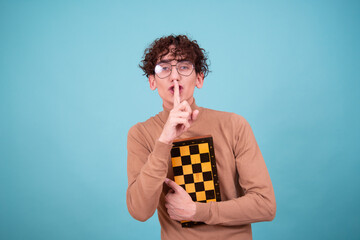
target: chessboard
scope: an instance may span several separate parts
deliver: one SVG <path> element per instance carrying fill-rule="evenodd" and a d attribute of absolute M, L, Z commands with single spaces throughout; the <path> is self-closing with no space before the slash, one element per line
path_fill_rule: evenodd
<path fill-rule="evenodd" d="M 220 191 L 216 165 L 215 153 L 212 136 L 203 136 L 200 137 L 177 140 L 173 142 L 173 146 L 171 152 L 171 158 L 174 175 L 174 181 L 186 190 L 194 201 L 206 203 L 214 201 L 221 201 Z M 182 221 L 182 227 L 189 227 L 202 223 L 189 221 Z"/>

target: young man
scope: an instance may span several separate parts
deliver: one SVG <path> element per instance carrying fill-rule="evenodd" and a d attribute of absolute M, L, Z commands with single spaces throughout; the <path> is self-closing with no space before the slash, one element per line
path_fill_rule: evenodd
<path fill-rule="evenodd" d="M 264 161 L 250 126 L 244 118 L 233 113 L 222 112 L 199 107 L 195 103 L 193 95 L 195 87 L 201 88 L 204 82 L 204 78 L 208 72 L 207 60 L 204 50 L 199 47 L 196 41 L 192 41 L 183 35 L 176 36 L 172 35 L 155 40 L 146 51 L 141 66 L 149 80 L 150 89 L 157 90 L 163 101 L 163 111 L 144 122 L 136 124 L 129 130 L 128 139 L 128 178 L 127 205 L 130 213 L 136 220 L 145 221 L 152 216 L 157 208 L 161 229 L 161 239 L 252 239 L 251 223 L 262 221 L 270 221 L 275 217 L 276 207 L 272 184 Z M 173 172 L 170 157 L 173 140 L 209 135 L 213 137 L 217 169 L 222 201 L 205 203 L 194 202 L 187 192 L 173 181 Z M 186 220 L 206 223 L 190 228 L 182 228 L 180 220 Z"/>

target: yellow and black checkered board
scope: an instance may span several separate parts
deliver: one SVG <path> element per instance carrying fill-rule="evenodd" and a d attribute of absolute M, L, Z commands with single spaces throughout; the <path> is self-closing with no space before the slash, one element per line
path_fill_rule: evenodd
<path fill-rule="evenodd" d="M 188 192 L 193 201 L 202 202 L 204 203 L 214 201 L 221 201 L 218 177 L 216 167 L 216 162 L 212 136 L 204 136 L 195 138 L 183 139 L 174 142 L 171 152 L 171 156 L 174 175 L 174 181 Z M 199 223 L 186 221 L 182 221 L 182 227 L 189 227 Z"/>

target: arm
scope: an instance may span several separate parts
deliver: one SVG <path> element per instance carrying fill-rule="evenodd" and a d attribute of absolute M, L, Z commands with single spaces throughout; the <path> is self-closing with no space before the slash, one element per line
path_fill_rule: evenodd
<path fill-rule="evenodd" d="M 152 216 L 157 208 L 164 181 L 167 175 L 170 152 L 172 145 L 163 143 L 159 141 L 156 141 L 154 148 L 152 152 L 148 149 L 143 138 L 143 137 L 138 129 L 137 124 L 129 130 L 127 147 L 128 149 L 128 158 L 127 169 L 128 175 L 127 204 L 129 212 L 134 218 L 140 221 L 145 221 Z"/>
<path fill-rule="evenodd" d="M 246 224 L 263 221 L 270 221 L 275 218 L 276 207 L 275 198 L 271 180 L 261 153 L 250 126 L 246 120 L 241 118 L 234 138 L 235 142 L 234 151 L 236 166 L 239 177 L 239 185 L 243 188 L 245 195 L 238 198 L 222 202 L 200 203 L 196 203 L 196 212 L 193 218 L 194 221 L 201 221 L 210 224 L 218 224 L 232 226 Z"/>

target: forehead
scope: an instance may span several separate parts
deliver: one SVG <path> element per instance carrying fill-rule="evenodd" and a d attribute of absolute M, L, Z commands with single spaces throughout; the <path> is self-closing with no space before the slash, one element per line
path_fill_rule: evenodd
<path fill-rule="evenodd" d="M 170 46 L 169 49 L 168 49 L 161 54 L 160 54 L 158 58 L 157 63 L 161 62 L 165 62 L 178 61 L 187 60 L 186 56 L 180 52 L 182 51 L 177 49 L 173 46 Z"/>

